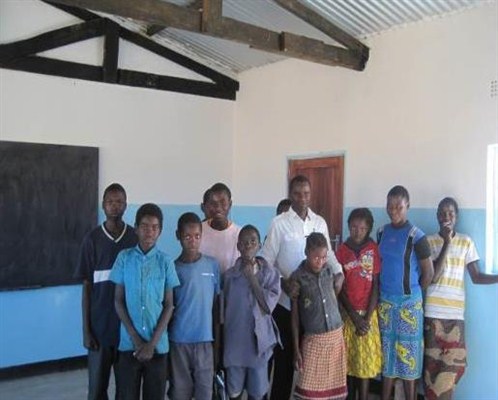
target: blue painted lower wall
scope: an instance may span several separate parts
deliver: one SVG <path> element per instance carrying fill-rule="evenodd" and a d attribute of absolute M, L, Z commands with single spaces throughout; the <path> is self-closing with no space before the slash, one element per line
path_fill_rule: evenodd
<path fill-rule="evenodd" d="M 81 344 L 82 340 L 81 327 L 81 286 L 75 285 L 28 290 L 0 292 L 0 368 L 84 355 L 85 351 Z M 498 285 L 487 286 L 473 285 L 468 278 L 467 286 L 466 335 L 468 350 L 468 368 L 457 389 L 456 399 L 478 399 L 489 400 L 498 398 L 498 339 Z M 159 246 L 174 257 L 179 253 L 180 248 L 174 234 L 177 219 L 183 212 L 190 211 L 200 212 L 199 206 L 183 205 L 161 205 L 165 216 L 164 229 L 159 241 Z M 481 209 L 464 209 L 460 211 L 459 231 L 469 234 L 475 241 L 480 255 L 485 256 L 485 211 Z M 260 230 L 263 238 L 266 234 L 270 221 L 274 214 L 274 207 L 233 206 L 231 218 L 240 225 L 250 223 L 256 225 Z M 438 229 L 435 217 L 435 211 L 431 209 L 410 209 L 409 219 L 429 234 Z M 377 227 L 388 222 L 387 216 L 383 208 L 372 208 Z M 132 225 L 138 205 L 129 205 L 124 219 Z M 351 208 L 346 208 L 344 216 L 346 221 Z"/>

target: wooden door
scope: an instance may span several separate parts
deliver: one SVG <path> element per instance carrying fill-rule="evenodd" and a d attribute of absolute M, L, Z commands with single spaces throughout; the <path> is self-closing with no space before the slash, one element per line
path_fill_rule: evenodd
<path fill-rule="evenodd" d="M 344 175 L 344 156 L 337 156 L 333 157 L 289 160 L 288 171 L 288 176 L 289 182 L 295 175 L 304 175 L 311 181 L 311 209 L 316 213 L 322 216 L 326 221 L 328 226 L 330 238 L 332 242 L 332 248 L 336 248 L 341 243 L 343 216 L 343 197 Z"/>

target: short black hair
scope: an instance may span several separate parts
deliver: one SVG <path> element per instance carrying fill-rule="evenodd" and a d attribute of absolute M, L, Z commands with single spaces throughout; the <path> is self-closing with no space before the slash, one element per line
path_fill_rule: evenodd
<path fill-rule="evenodd" d="M 209 200 L 209 197 L 214 193 L 216 193 L 225 192 L 230 200 L 231 200 L 232 195 L 230 190 L 228 186 L 225 184 L 221 182 L 217 182 L 209 189 L 208 190 L 207 196 L 207 200 Z"/>
<path fill-rule="evenodd" d="M 111 183 L 104 191 L 103 196 L 103 200 L 104 200 L 107 194 L 111 192 L 120 192 L 124 194 L 125 198 L 127 197 L 126 192 L 124 188 L 121 184 L 117 183 Z"/>
<path fill-rule="evenodd" d="M 298 176 L 293 177 L 289 183 L 289 187 L 288 190 L 289 194 L 291 193 L 294 186 L 300 184 L 308 184 L 311 188 L 311 185 L 310 181 L 306 176 L 302 175 L 296 175 Z"/>
<path fill-rule="evenodd" d="M 396 185 L 389 190 L 387 197 L 401 197 L 405 199 L 409 202 L 410 200 L 408 191 L 405 187 L 400 185 Z"/>
<path fill-rule="evenodd" d="M 326 238 L 322 233 L 318 232 L 312 232 L 306 239 L 306 246 L 305 250 L 310 251 L 319 248 L 328 248 L 327 240 Z"/>
<path fill-rule="evenodd" d="M 188 224 L 197 224 L 201 226 L 202 228 L 202 223 L 199 217 L 196 213 L 192 212 L 186 212 L 179 217 L 177 225 L 177 230 L 180 234 L 183 231 L 184 227 Z"/>
<path fill-rule="evenodd" d="M 276 214 L 278 215 L 282 213 L 284 209 L 284 208 L 288 208 L 290 207 L 292 203 L 290 199 L 286 198 L 287 199 L 282 199 L 278 204 L 276 210 Z"/>
<path fill-rule="evenodd" d="M 206 204 L 209 200 L 211 193 L 211 188 L 208 189 L 204 192 L 203 197 L 202 204 Z"/>
<path fill-rule="evenodd" d="M 372 230 L 374 221 L 373 216 L 371 212 L 368 208 L 357 208 L 353 210 L 352 210 L 349 216 L 347 221 L 349 226 L 352 221 L 357 219 L 364 220 L 367 224 L 369 229 L 368 234 L 369 236 Z"/>
<path fill-rule="evenodd" d="M 457 203 L 455 199 L 451 197 L 444 197 L 439 203 L 437 213 L 438 211 L 438 214 L 442 207 L 447 206 L 453 206 L 457 215 L 458 215 L 459 211 L 458 203 Z"/>
<path fill-rule="evenodd" d="M 145 204 L 144 204 L 138 209 L 135 220 L 135 226 L 137 227 L 139 226 L 141 221 L 145 216 L 156 217 L 159 222 L 161 230 L 163 226 L 163 214 L 161 210 L 156 204 L 151 203 L 147 203 Z"/>
<path fill-rule="evenodd" d="M 258 229 L 253 225 L 249 224 L 243 226 L 240 231 L 238 236 L 238 240 L 240 240 L 241 235 L 247 232 L 254 231 L 257 235 L 259 243 L 261 240 L 260 234 Z"/>

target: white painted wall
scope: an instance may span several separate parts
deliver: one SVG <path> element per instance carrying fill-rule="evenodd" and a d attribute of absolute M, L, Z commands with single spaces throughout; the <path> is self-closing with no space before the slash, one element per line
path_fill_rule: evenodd
<path fill-rule="evenodd" d="M 128 190 L 130 203 L 136 205 L 147 201 L 188 206 L 199 203 L 203 190 L 215 181 L 223 180 L 232 185 L 236 205 L 266 205 L 272 207 L 238 207 L 238 220 L 263 224 L 261 209 L 273 214 L 273 205 L 285 194 L 286 162 L 288 156 L 344 152 L 346 156 L 345 206 L 383 207 L 386 191 L 395 183 L 405 184 L 411 192 L 413 207 L 433 207 L 442 196 L 450 194 L 456 196 L 462 208 L 470 209 L 467 217 L 468 232 L 480 243 L 484 243 L 485 167 L 486 144 L 498 141 L 497 123 L 498 119 L 497 98 L 490 97 L 490 82 L 497 79 L 498 33 L 497 6 L 496 2 L 440 20 L 425 22 L 370 38 L 371 58 L 364 73 L 290 60 L 251 71 L 240 75 L 241 85 L 237 103 L 193 96 L 52 77 L 0 69 L 0 140 L 96 146 L 100 148 L 100 192 L 110 181 L 120 181 Z M 8 358 L 1 366 L 8 366 L 84 354 L 79 338 L 75 337 L 74 325 L 63 324 L 79 315 L 78 287 L 63 287 L 34 291 L 0 292 L 1 318 L 10 321 L 0 333 L 0 342 L 11 335 L 13 325 L 20 332 L 32 332 L 30 313 L 38 316 L 37 338 L 31 335 L 29 345 L 15 332 L 23 356 Z M 469 354 L 469 368 L 460 387 L 460 398 L 488 398 L 497 392 L 496 377 L 496 355 L 497 287 L 477 288 L 472 285 L 468 291 L 467 311 Z M 18 39 L 77 21 L 37 1 L 0 0 L 0 43 Z M 96 64 L 100 61 L 102 41 L 95 40 L 61 50 L 58 55 Z M 144 62 L 145 55 L 128 46 L 122 52 L 124 66 L 144 65 L 176 74 L 189 74 L 170 65 L 159 65 L 158 61 Z M 54 337 L 61 341 L 60 352 L 43 352 Z M 433 214 L 427 210 L 423 224 L 434 224 Z M 60 324 L 43 317 L 56 314 Z M 69 298 L 73 301 L 63 301 L 54 309 L 53 302 Z"/>
<path fill-rule="evenodd" d="M 288 60 L 240 74 L 241 90 L 237 100 L 234 169 L 234 191 L 243 204 L 274 204 L 285 195 L 287 156 L 342 152 L 346 155 L 345 206 L 383 206 L 388 188 L 399 183 L 406 185 L 412 194 L 412 206 L 432 208 L 443 195 L 452 194 L 458 198 L 462 207 L 483 208 L 485 204 L 486 145 L 498 141 L 497 125 L 498 117 L 497 98 L 490 96 L 491 81 L 497 79 L 498 62 L 498 10 L 496 2 L 441 19 L 423 22 L 372 37 L 365 42 L 372 50 L 365 72 L 357 72 L 294 60 Z"/>
<path fill-rule="evenodd" d="M 234 102 L 196 96 L 68 79 L 0 69 L 0 140 L 93 146 L 100 148 L 100 194 L 106 185 L 114 181 L 120 182 L 127 188 L 130 203 L 142 203 L 148 201 L 172 204 L 199 204 L 204 189 L 219 180 L 232 183 L 232 165 L 234 113 Z M 18 40 L 79 21 L 38 1 L 23 1 L 1 0 L 0 5 L 0 42 Z M 144 65 L 144 57 L 151 57 L 147 64 L 153 72 L 168 72 L 175 76 L 194 77 L 194 74 L 152 56 L 146 56 L 143 51 L 136 51 L 132 45 L 125 45 L 121 54 L 121 64 L 129 68 Z M 67 46 L 57 54 L 59 58 L 76 60 L 82 62 L 97 63 L 101 57 L 102 41 L 97 39 L 72 46 Z"/>

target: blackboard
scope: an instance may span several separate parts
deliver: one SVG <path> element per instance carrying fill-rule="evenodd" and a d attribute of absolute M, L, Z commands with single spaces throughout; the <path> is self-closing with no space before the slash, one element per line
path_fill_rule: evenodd
<path fill-rule="evenodd" d="M 87 232 L 97 224 L 98 196 L 98 148 L 0 141 L 0 289 L 13 289 L 63 285 L 77 283 L 73 277 L 82 240 Z"/>

